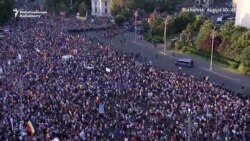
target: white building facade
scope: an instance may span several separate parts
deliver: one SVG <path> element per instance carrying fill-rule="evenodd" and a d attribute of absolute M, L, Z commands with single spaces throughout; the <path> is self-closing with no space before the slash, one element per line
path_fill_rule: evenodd
<path fill-rule="evenodd" d="M 91 0 L 91 5 L 92 9 L 91 14 L 93 16 L 110 17 L 111 16 L 110 5 L 110 1 L 112 0 Z"/>
<path fill-rule="evenodd" d="M 246 27 L 250 29 L 250 0 L 238 0 L 236 6 L 236 14 L 235 25 L 240 26 Z"/>

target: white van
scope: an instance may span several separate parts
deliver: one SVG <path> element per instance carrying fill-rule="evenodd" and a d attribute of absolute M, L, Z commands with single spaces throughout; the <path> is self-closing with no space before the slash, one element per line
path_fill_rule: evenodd
<path fill-rule="evenodd" d="M 194 63 L 192 59 L 178 59 L 175 63 L 176 67 L 177 66 L 189 67 L 190 68 L 194 66 Z"/>

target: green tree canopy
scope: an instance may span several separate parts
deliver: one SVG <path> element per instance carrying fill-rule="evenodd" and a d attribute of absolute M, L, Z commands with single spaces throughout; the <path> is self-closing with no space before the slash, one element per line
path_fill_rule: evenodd
<path fill-rule="evenodd" d="M 250 31 L 246 32 L 240 36 L 240 39 L 239 37 L 238 43 L 233 45 L 234 49 L 234 51 L 233 49 L 235 55 L 235 59 L 238 61 L 242 60 L 241 59 L 240 55 L 242 54 L 246 47 L 250 46 Z"/>
<path fill-rule="evenodd" d="M 199 31 L 200 28 L 203 23 L 204 20 L 203 20 L 201 16 L 196 16 L 195 19 L 191 24 L 193 30 L 195 31 Z"/>
<path fill-rule="evenodd" d="M 0 5 L 0 25 L 2 25 L 10 18 L 13 13 L 13 9 L 15 4 L 15 1 L 13 0 L 1 0 Z"/>
<path fill-rule="evenodd" d="M 73 13 L 74 14 L 78 12 L 81 13 L 88 13 L 86 12 L 91 11 L 91 0 L 72 0 L 72 4 L 71 6 L 71 1 L 69 0 L 45 0 L 45 4 L 48 11 L 52 12 L 56 12 L 56 13 L 61 11 L 65 11 L 69 13 Z"/>
<path fill-rule="evenodd" d="M 193 22 L 195 19 L 195 17 L 193 13 L 189 12 L 181 12 L 177 17 L 173 18 L 169 21 L 169 23 L 167 27 L 168 30 L 167 31 L 168 34 L 173 34 L 180 33 L 184 30 L 185 30 L 188 24 Z"/>
<path fill-rule="evenodd" d="M 152 33 L 152 35 L 158 35 L 162 36 L 163 35 L 164 27 L 164 20 L 161 18 L 157 16 L 155 16 L 151 22 L 150 25 L 150 29 Z"/>
<path fill-rule="evenodd" d="M 241 57 L 241 62 L 246 66 L 250 67 L 250 46 L 246 47 L 245 47 L 242 52 Z"/>
<path fill-rule="evenodd" d="M 202 47 L 201 46 L 202 41 L 205 40 L 210 36 L 211 36 L 212 31 L 214 26 L 212 22 L 213 21 L 207 20 L 206 20 L 201 27 L 198 35 L 196 43 L 198 48 Z"/>
<path fill-rule="evenodd" d="M 230 21 L 226 22 L 221 28 L 220 27 L 219 34 L 223 40 L 227 41 L 231 41 L 230 40 L 232 36 L 235 31 L 235 29 L 234 22 Z"/>

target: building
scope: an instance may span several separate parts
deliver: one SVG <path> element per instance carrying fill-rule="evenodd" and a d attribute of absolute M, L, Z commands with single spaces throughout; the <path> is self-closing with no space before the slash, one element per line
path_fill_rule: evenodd
<path fill-rule="evenodd" d="M 239 0 L 233 0 L 232 3 L 233 7 L 237 7 L 236 6 Z"/>
<path fill-rule="evenodd" d="M 236 14 L 235 25 L 240 26 L 241 26 L 245 27 L 250 28 L 250 7 L 249 9 L 250 4 L 250 0 L 238 0 L 238 2 L 236 6 Z"/>
<path fill-rule="evenodd" d="M 110 17 L 111 16 L 110 5 L 110 1 L 112 0 L 91 0 L 91 5 L 92 9 L 91 14 L 93 16 Z"/>

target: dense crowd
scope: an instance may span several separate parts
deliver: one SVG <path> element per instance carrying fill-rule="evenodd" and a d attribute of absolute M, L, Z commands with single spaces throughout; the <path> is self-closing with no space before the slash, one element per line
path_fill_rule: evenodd
<path fill-rule="evenodd" d="M 47 16 L 39 19 L 22 19 L 16 24 L 10 24 L 4 28 L 12 29 L 0 42 L 1 57 L 0 104 L 0 141 L 11 141 L 20 140 L 21 134 L 27 136 L 24 132 L 20 134 L 20 130 L 23 125 L 21 121 L 21 94 L 23 106 L 23 119 L 32 121 L 35 131 L 33 140 L 45 140 L 45 132 L 52 139 L 56 137 L 64 141 L 100 141 L 117 140 L 146 141 L 155 140 L 159 141 L 176 140 L 205 141 L 245 141 L 250 140 L 250 115 L 249 111 L 250 105 L 249 99 L 242 99 L 234 95 L 234 91 L 226 90 L 206 80 L 198 80 L 192 76 L 185 75 L 180 71 L 174 72 L 158 68 L 148 63 L 138 54 L 113 51 L 109 46 L 92 40 L 84 35 L 69 34 L 64 32 L 69 26 L 80 24 L 76 21 L 51 17 Z M 104 19 L 97 27 L 108 24 Z M 83 24 L 85 28 L 90 28 L 93 24 Z M 105 106 L 100 112 L 100 105 Z"/>

